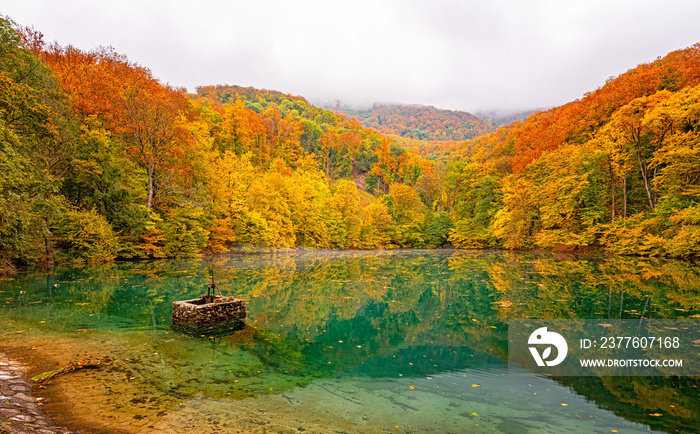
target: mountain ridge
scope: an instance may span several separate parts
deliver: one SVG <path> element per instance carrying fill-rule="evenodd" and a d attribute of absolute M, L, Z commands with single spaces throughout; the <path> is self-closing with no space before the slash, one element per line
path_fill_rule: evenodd
<path fill-rule="evenodd" d="M 464 141 L 495 130 L 501 125 L 482 119 L 472 114 L 464 111 L 440 109 L 433 106 L 417 104 L 389 103 L 376 103 L 368 108 L 359 108 L 337 105 L 328 108 L 329 110 L 348 116 L 357 120 L 366 127 L 374 129 L 384 134 L 425 141 Z"/>

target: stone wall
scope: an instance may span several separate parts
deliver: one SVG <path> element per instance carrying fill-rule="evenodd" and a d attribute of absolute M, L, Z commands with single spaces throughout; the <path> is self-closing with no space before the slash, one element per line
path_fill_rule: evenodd
<path fill-rule="evenodd" d="M 246 316 L 245 300 L 233 297 L 219 296 L 213 297 L 213 301 L 205 300 L 206 296 L 202 296 L 196 299 L 173 302 L 172 310 L 172 316 L 173 322 L 189 324 L 197 326 L 216 323 L 234 319 L 240 319 Z"/>

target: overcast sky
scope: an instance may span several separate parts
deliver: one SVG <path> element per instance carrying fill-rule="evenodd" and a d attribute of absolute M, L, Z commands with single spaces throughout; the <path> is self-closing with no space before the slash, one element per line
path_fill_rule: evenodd
<path fill-rule="evenodd" d="M 199 85 L 232 84 L 277 90 L 303 96 L 317 104 L 339 101 L 356 105 L 377 102 L 424 104 L 454 110 L 518 109 L 557 106 L 576 99 L 604 84 L 607 78 L 618 75 L 638 65 L 700 41 L 700 0 L 381 0 L 198 0 L 194 1 L 116 0 L 0 0 L 0 12 L 21 25 L 31 26 L 45 34 L 45 40 L 86 50 L 107 45 L 150 70 L 163 82 L 192 91 Z"/>

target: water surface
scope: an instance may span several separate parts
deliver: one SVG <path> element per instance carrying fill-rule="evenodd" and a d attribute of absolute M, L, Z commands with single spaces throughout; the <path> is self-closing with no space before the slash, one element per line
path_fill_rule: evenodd
<path fill-rule="evenodd" d="M 37 374 L 79 359 L 102 360 L 102 367 L 58 376 L 41 393 L 48 413 L 71 428 L 97 432 L 339 432 L 641 432 L 645 431 L 700 432 L 700 395 L 697 377 L 583 377 L 547 378 L 507 368 L 508 320 L 523 318 L 686 318 L 700 314 L 700 271 L 690 262 L 635 258 L 581 259 L 524 254 L 443 250 L 439 251 L 324 252 L 267 255 L 229 256 L 188 260 L 125 263 L 57 269 L 53 274 L 29 273 L 1 280 L 0 349 L 29 362 Z M 211 269 L 224 292 L 247 299 L 248 317 L 242 326 L 224 333 L 184 334 L 171 329 L 171 302 L 196 297 L 205 291 Z"/>

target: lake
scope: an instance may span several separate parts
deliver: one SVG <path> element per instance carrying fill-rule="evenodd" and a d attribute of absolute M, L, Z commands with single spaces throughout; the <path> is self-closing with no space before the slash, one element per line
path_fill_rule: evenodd
<path fill-rule="evenodd" d="M 432 432 L 436 433 L 495 432 L 700 432 L 700 379 L 696 377 L 550 377 L 533 375 L 508 366 L 508 320 L 528 318 L 700 318 L 700 268 L 691 262 L 642 258 L 609 258 L 589 259 L 493 251 L 412 250 L 356 252 L 307 252 L 218 256 L 198 259 L 120 263 L 57 269 L 51 274 L 30 272 L 1 279 L 0 350 L 29 364 L 32 375 L 57 369 L 72 361 L 101 362 L 98 369 L 83 369 L 57 376 L 38 392 L 45 410 L 58 424 L 87 432 Z M 171 302 L 193 298 L 205 292 L 211 269 L 224 294 L 246 298 L 248 314 L 245 322 L 220 332 L 184 332 L 171 329 Z"/>

